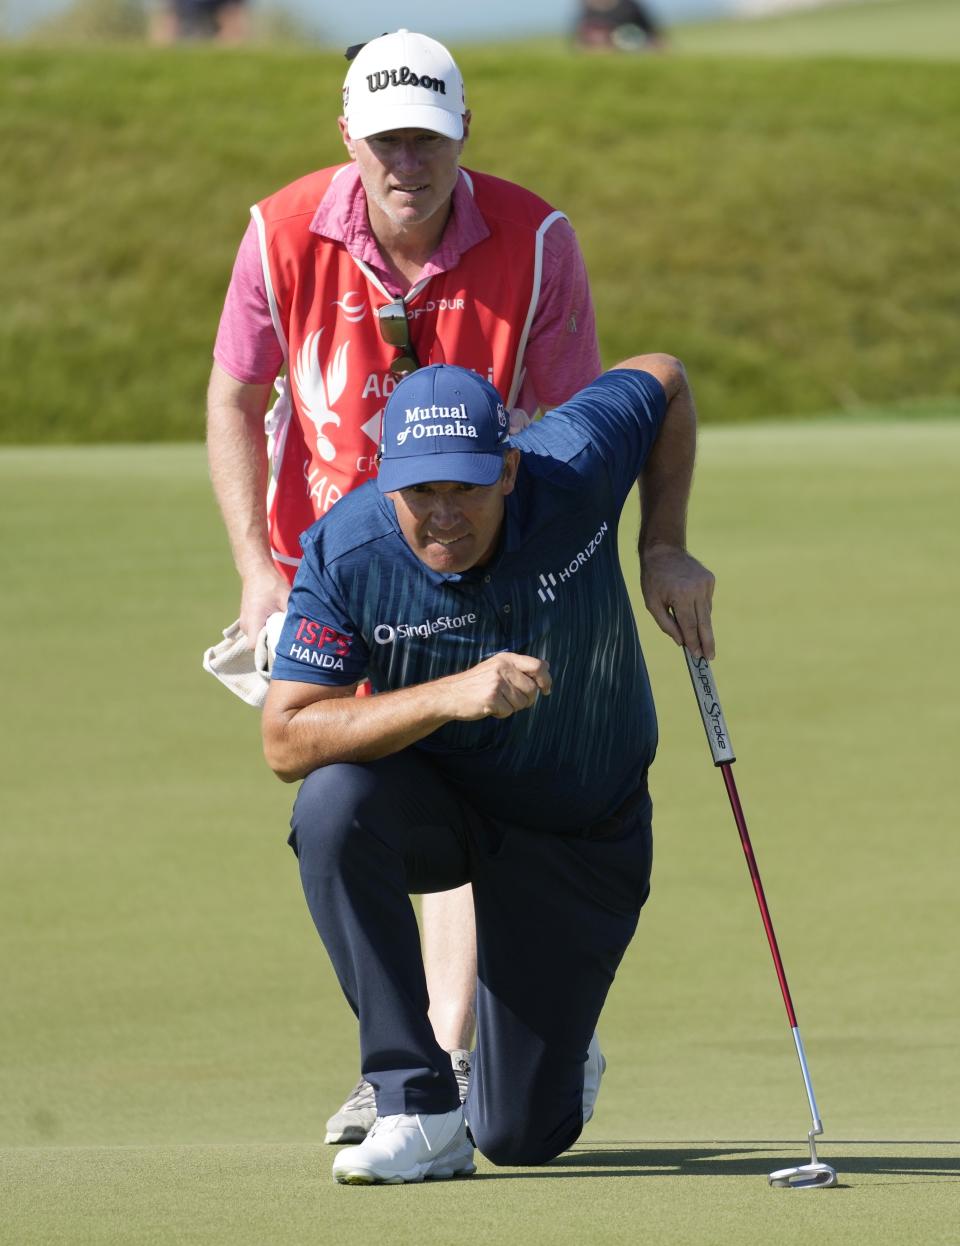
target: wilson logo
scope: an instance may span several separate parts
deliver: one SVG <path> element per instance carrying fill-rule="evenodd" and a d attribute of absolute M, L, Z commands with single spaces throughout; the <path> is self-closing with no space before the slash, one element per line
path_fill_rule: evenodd
<path fill-rule="evenodd" d="M 425 75 L 419 76 L 406 65 L 398 69 L 385 70 L 365 76 L 369 91 L 373 93 L 377 91 L 386 89 L 390 86 L 418 86 L 442 94 L 446 93 L 445 84 L 442 80 Z"/>

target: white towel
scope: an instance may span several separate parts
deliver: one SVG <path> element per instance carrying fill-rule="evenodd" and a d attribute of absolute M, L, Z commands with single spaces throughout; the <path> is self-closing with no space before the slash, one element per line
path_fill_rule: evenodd
<path fill-rule="evenodd" d="M 216 645 L 206 650 L 203 656 L 203 668 L 217 678 L 222 684 L 248 704 L 257 708 L 262 708 L 268 689 L 275 650 L 285 618 L 284 612 L 277 612 L 270 615 L 259 634 L 254 648 L 250 648 L 238 620 L 223 631 L 223 639 Z"/>

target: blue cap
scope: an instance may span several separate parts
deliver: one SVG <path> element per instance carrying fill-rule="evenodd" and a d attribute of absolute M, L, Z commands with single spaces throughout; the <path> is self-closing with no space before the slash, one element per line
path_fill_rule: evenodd
<path fill-rule="evenodd" d="M 505 406 L 497 390 L 478 374 L 460 367 L 441 364 L 418 369 L 403 379 L 386 402 L 382 424 L 378 486 L 383 493 L 426 483 L 452 481 L 480 485 L 493 485 L 502 472 L 509 422 Z"/>

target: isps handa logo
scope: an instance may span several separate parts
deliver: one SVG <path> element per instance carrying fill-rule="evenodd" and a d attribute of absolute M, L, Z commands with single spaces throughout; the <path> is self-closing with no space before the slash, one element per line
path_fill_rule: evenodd
<path fill-rule="evenodd" d="M 343 658 L 350 656 L 351 637 L 316 621 L 302 617 L 287 656 L 305 664 L 329 670 L 344 670 Z"/>

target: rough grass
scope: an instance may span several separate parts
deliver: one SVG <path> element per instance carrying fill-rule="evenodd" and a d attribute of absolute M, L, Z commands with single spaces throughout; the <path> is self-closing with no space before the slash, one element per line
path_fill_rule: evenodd
<path fill-rule="evenodd" d="M 611 995 L 600 1033 L 610 1062 L 596 1118 L 575 1152 L 543 1170 L 504 1171 L 482 1164 L 480 1180 L 425 1188 L 364 1191 L 334 1187 L 319 1130 L 356 1075 L 355 1029 L 309 921 L 284 833 L 293 792 L 271 779 L 260 758 L 256 715 L 200 670 L 200 652 L 235 614 L 237 592 L 199 446 L 5 448 L 0 454 L 0 539 L 8 557 L 0 621 L 12 658 L 3 682 L 6 731 L 0 757 L 0 1173 L 3 1246 L 201 1243 L 206 1246 L 378 1239 L 445 1246 L 456 1237 L 541 1246 L 636 1243 L 638 1232 L 669 1246 L 755 1246 L 843 1241 L 856 1246 L 953 1246 L 960 1155 L 956 1134 L 956 943 L 955 706 L 948 693 L 950 628 L 960 603 L 952 559 L 959 522 L 960 421 L 923 420 L 923 409 L 882 423 L 832 421 L 715 428 L 704 433 L 692 519 L 691 547 L 718 573 L 716 674 L 738 756 L 737 777 L 793 991 L 827 1134 L 820 1152 L 839 1168 L 844 1189 L 801 1195 L 768 1190 L 766 1172 L 803 1158 L 807 1117 L 799 1071 L 737 837 L 677 650 L 640 616 L 662 727 L 654 777 L 657 841 L 653 896 Z M 637 517 L 629 514 L 620 535 L 627 566 Z"/>
<path fill-rule="evenodd" d="M 960 81 L 952 64 L 855 60 L 688 57 L 584 58 L 557 51 L 497 48 L 463 54 L 476 119 L 467 162 L 528 184 L 569 212 L 589 260 L 607 364 L 640 349 L 668 349 L 689 363 L 705 420 L 733 420 L 952 397 L 960 390 L 960 357 L 954 347 L 960 240 L 953 213 L 960 196 Z M 343 58 L 318 52 L 8 48 L 0 51 L 0 123 L 4 313 L 0 337 L 0 440 L 8 442 L 179 439 L 200 437 L 205 379 L 225 285 L 250 203 L 306 169 L 342 157 L 334 124 Z"/>

